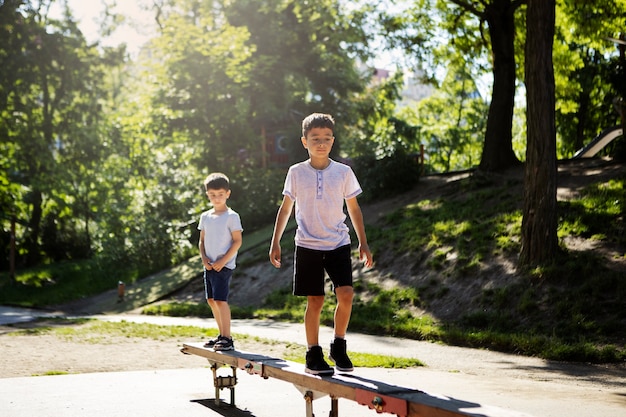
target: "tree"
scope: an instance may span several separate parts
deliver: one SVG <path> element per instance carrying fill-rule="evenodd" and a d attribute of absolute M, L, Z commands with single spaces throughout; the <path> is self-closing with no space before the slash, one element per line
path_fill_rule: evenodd
<path fill-rule="evenodd" d="M 526 1 L 499 0 L 472 2 L 457 0 L 452 0 L 455 4 L 478 17 L 482 21 L 486 21 L 488 25 L 491 50 L 493 58 L 493 91 L 487 121 L 483 151 L 479 168 L 484 171 L 496 171 L 508 168 L 519 163 L 512 146 L 512 121 L 514 105 L 516 72 L 514 40 L 515 36 L 515 22 L 514 13 Z"/>
<path fill-rule="evenodd" d="M 525 73 L 527 96 L 527 121 L 528 125 L 526 163 L 524 174 L 524 195 L 520 261 L 521 266 L 535 266 L 553 261 L 558 251 L 556 197 L 556 139 L 555 116 L 555 89 L 552 50 L 555 27 L 555 0 L 529 0 L 527 11 L 527 27 Z"/>
<path fill-rule="evenodd" d="M 352 100 L 353 94 L 362 90 L 364 82 L 354 64 L 360 43 L 367 41 L 359 24 L 360 13 L 345 13 L 337 0 L 309 2 L 274 0 L 253 1 L 249 0 L 203 2 L 192 0 L 171 0 L 159 2 L 160 33 L 150 46 L 152 61 L 145 64 L 148 69 L 145 79 L 153 86 L 141 89 L 151 96 L 151 133 L 161 141 L 155 144 L 158 149 L 171 142 L 185 144 L 193 151 L 189 162 L 200 172 L 218 170 L 229 173 L 234 187 L 244 185 L 248 190 L 249 201 L 235 191 L 233 199 L 246 202 L 238 209 L 244 218 L 248 209 L 254 210 L 252 218 L 262 221 L 268 218 L 258 207 L 264 207 L 270 214 L 269 220 L 275 215 L 275 201 L 281 190 L 263 193 L 263 199 L 254 191 L 254 179 L 268 179 L 258 190 L 264 189 L 269 180 L 277 189 L 279 184 L 266 174 L 267 167 L 259 168 L 267 150 L 262 147 L 267 137 L 279 131 L 293 140 L 293 149 L 303 150 L 297 147 L 301 119 L 306 113 L 321 110 L 332 113 L 339 120 L 350 120 L 354 114 Z M 336 132 L 338 137 L 348 131 L 343 121 Z"/>
<path fill-rule="evenodd" d="M 96 45 L 88 45 L 65 2 L 60 17 L 52 18 L 48 13 L 52 0 L 35 1 L 9 1 L 0 5 L 0 37 L 8 41 L 0 43 L 0 67 L 8 69 L 0 75 L 0 144 L 3 156 L 0 160 L 1 201 L 3 210 L 15 214 L 27 224 L 17 229 L 20 257 L 19 262 L 24 265 L 34 265 L 41 261 L 84 258 L 92 254 L 92 237 L 96 224 L 95 216 L 103 204 L 102 195 L 107 183 L 101 180 L 107 142 L 104 138 L 102 107 L 107 101 L 108 90 L 104 88 L 104 81 L 110 72 L 109 65 L 117 65 L 122 58 L 118 50 L 105 50 L 102 55 Z M 5 148 L 9 157 L 3 157 Z"/>
<path fill-rule="evenodd" d="M 619 58 L 616 54 L 616 43 L 610 39 L 618 39 L 626 24 L 626 0 L 563 0 L 557 6 L 557 18 L 554 51 L 557 115 L 557 149 L 565 156 L 570 156 L 603 130 L 619 123 L 619 115 L 615 108 L 616 101 L 625 96 L 626 77 L 620 71 Z"/>
<path fill-rule="evenodd" d="M 250 119 L 256 131 L 277 129 L 295 133 L 294 142 L 297 146 L 298 126 L 303 116 L 311 112 L 321 110 L 331 113 L 339 120 L 337 137 L 345 137 L 350 133 L 345 127 L 355 114 L 353 102 L 354 94 L 363 91 L 364 79 L 357 70 L 355 59 L 362 55 L 368 40 L 363 26 L 364 12 L 356 8 L 349 10 L 338 0 L 320 0 L 313 2 L 274 0 L 239 0 L 232 3 L 224 12 L 233 26 L 245 27 L 249 34 L 247 44 L 253 51 L 249 60 L 250 68 L 250 81 L 245 90 L 250 100 Z"/>
<path fill-rule="evenodd" d="M 488 115 L 483 149 L 479 168 L 484 171 L 500 171 L 520 163 L 512 148 L 512 122 L 514 106 L 516 74 L 515 44 L 516 22 L 515 12 L 527 2 L 523 0 L 417 0 L 413 9 L 402 17 L 390 18 L 386 20 L 388 30 L 399 38 L 410 54 L 419 54 L 423 60 L 429 55 L 434 54 L 436 60 L 448 60 L 460 55 L 468 62 L 480 63 L 480 50 L 489 49 L 493 80 L 492 95 Z M 447 41 L 447 45 L 440 45 L 442 38 Z M 488 33 L 484 33 L 484 24 L 488 26 Z M 440 44 L 433 45 L 433 38 Z"/>
<path fill-rule="evenodd" d="M 412 110 L 416 115 L 411 115 L 408 110 L 403 110 L 402 114 L 413 124 L 420 126 L 420 133 L 422 142 L 426 149 L 429 168 L 437 172 L 445 172 L 473 168 L 479 163 L 485 129 L 484 115 L 487 111 L 487 104 L 479 95 L 475 84 L 463 66 L 451 65 L 448 73 L 440 89 L 431 96 L 420 101 Z"/>

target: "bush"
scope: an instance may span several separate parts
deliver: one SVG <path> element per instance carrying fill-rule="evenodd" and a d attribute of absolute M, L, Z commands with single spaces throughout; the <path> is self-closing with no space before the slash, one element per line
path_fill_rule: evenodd
<path fill-rule="evenodd" d="M 398 151 L 392 155 L 381 159 L 376 159 L 370 156 L 365 156 L 355 160 L 354 168 L 358 178 L 364 191 L 364 200 L 378 199 L 405 192 L 413 187 L 418 182 L 420 175 L 420 166 L 413 156 L 407 154 L 401 151 Z"/>
<path fill-rule="evenodd" d="M 272 224 L 281 201 L 282 197 L 282 189 L 286 173 L 286 169 L 264 169 L 242 168 L 242 170 L 231 177 L 231 183 L 232 195 L 229 202 L 229 206 L 239 213 L 242 219 L 244 230 L 250 232 L 258 229 L 268 224 Z"/>

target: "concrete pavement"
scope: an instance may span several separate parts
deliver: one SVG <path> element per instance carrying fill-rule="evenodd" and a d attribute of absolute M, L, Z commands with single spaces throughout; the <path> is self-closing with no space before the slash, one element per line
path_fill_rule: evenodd
<path fill-rule="evenodd" d="M 454 347 L 403 339 L 370 336 L 348 333 L 348 350 L 418 358 L 426 363 L 427 367 L 401 370 L 357 368 L 355 375 L 466 401 L 470 404 L 490 405 L 539 417 L 584 416 L 626 417 L 626 375 L 598 366 L 551 363 L 543 360 L 480 350 Z M 168 415 L 250 417 L 305 416 L 305 404 L 301 393 L 288 383 L 271 379 L 266 380 L 240 371 L 236 391 L 236 408 L 215 406 L 211 372 L 202 358 L 190 355 L 189 360 L 198 362 L 198 369 L 156 370 L 0 379 L 0 415 L 4 417 L 41 416 L 67 417 L 76 416 L 164 416 Z M 304 344 L 304 325 L 267 321 L 233 320 L 233 334 L 248 334 L 274 340 Z M 214 328 L 214 320 L 131 315 L 114 316 L 91 316 L 102 320 L 147 322 L 164 325 L 188 325 Z M 38 311 L 0 307 L 0 324 L 22 322 L 40 315 Z M 340 417 L 375 416 L 375 412 L 348 400 L 339 400 Z M 313 402 L 313 409 L 317 416 L 329 415 L 330 401 L 325 397 Z M 333 329 L 321 328 L 320 341 L 330 341 Z M 223 390 L 221 395 L 228 403 L 229 391 Z M 46 316 L 55 315 L 47 311 Z"/>

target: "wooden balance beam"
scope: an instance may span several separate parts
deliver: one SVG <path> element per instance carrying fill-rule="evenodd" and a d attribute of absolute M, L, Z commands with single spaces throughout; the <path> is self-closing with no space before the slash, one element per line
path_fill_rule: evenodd
<path fill-rule="evenodd" d="M 329 417 L 338 417 L 338 399 L 343 398 L 354 401 L 380 413 L 388 413 L 403 417 L 532 417 L 527 414 L 449 398 L 445 396 L 429 394 L 413 388 L 392 385 L 358 376 L 358 370 L 354 373 L 341 373 L 330 376 L 323 376 L 312 375 L 304 372 L 304 365 L 268 356 L 241 351 L 217 351 L 203 347 L 203 343 L 184 343 L 181 352 L 185 354 L 196 355 L 206 358 L 209 362 L 213 371 L 216 405 L 220 403 L 220 389 L 230 388 L 231 400 L 229 405 L 235 406 L 235 386 L 237 382 L 236 369 L 243 370 L 252 375 L 258 375 L 265 379 L 274 378 L 292 383 L 304 396 L 307 417 L 314 417 L 312 404 L 313 400 L 328 395 L 331 400 L 331 409 Z M 226 376 L 217 376 L 217 369 L 223 366 L 231 367 L 232 375 Z"/>

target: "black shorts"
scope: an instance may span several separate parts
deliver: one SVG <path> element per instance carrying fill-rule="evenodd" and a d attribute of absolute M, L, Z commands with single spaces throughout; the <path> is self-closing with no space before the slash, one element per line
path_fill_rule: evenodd
<path fill-rule="evenodd" d="M 345 245 L 333 250 L 325 251 L 309 249 L 297 246 L 295 251 L 294 264 L 293 294 L 299 296 L 323 296 L 325 293 L 325 271 L 331 279 L 333 285 L 333 289 L 342 286 L 353 286 L 352 276 L 351 251 L 350 245 Z"/>

